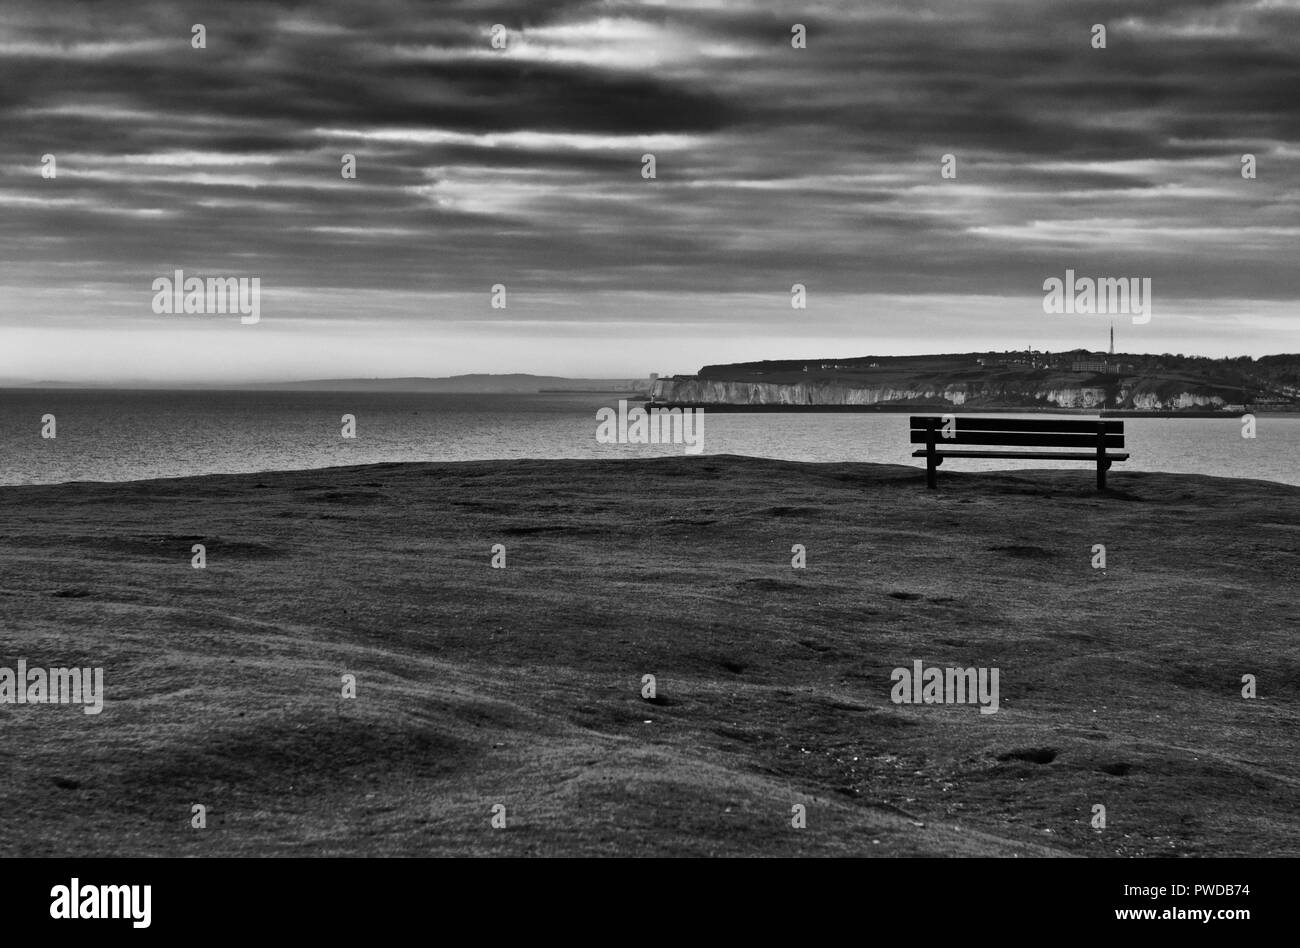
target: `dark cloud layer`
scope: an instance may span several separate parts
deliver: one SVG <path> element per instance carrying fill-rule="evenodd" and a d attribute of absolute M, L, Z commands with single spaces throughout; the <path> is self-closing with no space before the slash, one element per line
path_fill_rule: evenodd
<path fill-rule="evenodd" d="M 1217 0 L 1067 3 L 954 0 L 940 2 L 688 3 L 579 2 L 314 4 L 242 2 L 193 7 L 35 1 L 7 3 L 0 19 L 0 283 L 50 295 L 50 317 L 79 285 L 130 292 L 172 268 L 261 275 L 267 284 L 308 289 L 479 292 L 499 281 L 541 292 L 763 293 L 797 278 L 824 292 L 1030 296 L 1062 269 L 1152 276 L 1163 293 L 1181 298 L 1295 300 L 1300 293 L 1295 257 L 1300 187 L 1300 2 Z M 509 28 L 509 49 L 491 50 L 488 31 L 495 22 Z M 1244 181 L 1239 172 L 1243 152 L 1258 156 L 1259 180 Z M 358 156 L 358 180 L 339 178 L 341 154 Z M 790 48 L 791 23 L 808 26 L 808 49 Z M 1107 50 L 1090 47 L 1092 23 L 1108 25 Z M 642 153 L 657 155 L 658 179 L 640 178 Z M 958 180 L 939 178 L 940 157 L 957 156 Z M 190 25 L 207 26 L 207 50 L 190 48 Z M 59 178 L 40 178 L 40 157 L 55 154 Z"/>

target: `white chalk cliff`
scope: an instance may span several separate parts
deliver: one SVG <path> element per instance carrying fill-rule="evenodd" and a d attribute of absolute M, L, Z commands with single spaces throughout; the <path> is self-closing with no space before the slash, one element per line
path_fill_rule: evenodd
<path fill-rule="evenodd" d="M 1094 386 L 1020 386 L 956 383 L 945 386 L 926 385 L 904 388 L 887 386 L 861 387 L 829 382 L 774 383 L 687 378 L 657 379 L 652 392 L 655 402 L 742 405 L 869 405 L 944 402 L 958 408 L 970 404 L 989 406 L 1029 406 L 1091 409 L 1108 405 L 1106 389 Z M 1187 391 L 1171 391 L 1167 385 L 1149 386 L 1139 383 L 1135 386 L 1120 384 L 1118 401 L 1112 397 L 1108 406 L 1148 410 L 1213 409 L 1225 406 L 1223 397 Z"/>

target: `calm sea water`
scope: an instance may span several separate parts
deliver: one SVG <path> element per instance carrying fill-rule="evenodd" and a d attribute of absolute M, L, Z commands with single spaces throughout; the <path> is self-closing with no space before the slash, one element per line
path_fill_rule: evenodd
<path fill-rule="evenodd" d="M 54 483 L 77 480 L 109 481 L 401 461 L 446 461 L 516 458 L 631 458 L 684 453 L 681 446 L 602 445 L 595 441 L 597 408 L 617 405 L 618 396 L 595 394 L 478 395 L 363 393 L 31 390 L 0 390 L 0 484 Z M 1242 439 L 1239 419 L 1125 419 L 1127 449 L 1134 457 L 1113 470 L 1165 471 L 1256 478 L 1300 485 L 1300 417 L 1260 414 L 1256 439 Z M 705 413 L 704 452 L 814 461 L 864 461 L 921 466 L 910 455 L 907 414 L 761 414 Z M 1025 468 L 1027 463 L 973 460 L 953 464 L 959 470 Z M 341 415 L 356 416 L 357 439 L 341 438 Z M 56 416 L 56 439 L 41 438 L 42 415 Z M 1078 463 L 1034 461 L 1032 466 L 1078 468 Z"/>

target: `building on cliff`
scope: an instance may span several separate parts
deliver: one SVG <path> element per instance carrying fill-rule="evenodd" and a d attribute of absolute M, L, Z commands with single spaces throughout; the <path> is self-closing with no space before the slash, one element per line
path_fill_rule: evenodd
<path fill-rule="evenodd" d="M 1077 360 L 1072 362 L 1071 372 L 1078 373 L 1113 374 L 1119 374 L 1123 368 L 1120 363 L 1103 360 Z"/>

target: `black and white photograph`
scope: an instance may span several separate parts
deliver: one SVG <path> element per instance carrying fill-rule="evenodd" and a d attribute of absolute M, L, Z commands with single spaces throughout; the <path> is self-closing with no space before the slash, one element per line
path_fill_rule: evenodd
<path fill-rule="evenodd" d="M 715 878 L 811 870 L 833 858 L 895 883 L 923 864 L 948 881 L 1017 871 L 1016 902 L 1051 907 L 1053 928 L 1094 920 L 1105 930 L 1251 932 L 1251 884 L 1300 850 L 1300 0 L 442 0 L 151 2 L 6 0 L 0 11 L 0 862 L 32 892 L 3 904 L 55 932 L 202 933 L 202 918 L 174 887 L 194 872 L 222 887 L 248 875 L 298 886 L 321 930 L 357 880 L 500 872 L 577 891 L 627 859 L 625 883 L 651 902 Z M 1052 886 L 1069 864 L 1096 882 Z"/>

